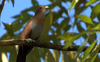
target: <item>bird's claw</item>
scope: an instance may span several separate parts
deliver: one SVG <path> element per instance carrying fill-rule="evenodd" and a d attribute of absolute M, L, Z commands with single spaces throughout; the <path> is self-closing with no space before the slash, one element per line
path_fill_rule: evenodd
<path fill-rule="evenodd" d="M 32 42 L 32 39 L 30 38 L 26 39 L 23 39 L 28 42 Z"/>

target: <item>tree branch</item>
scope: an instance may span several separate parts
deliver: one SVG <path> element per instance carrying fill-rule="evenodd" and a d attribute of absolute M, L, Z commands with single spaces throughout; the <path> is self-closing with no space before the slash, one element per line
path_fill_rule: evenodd
<path fill-rule="evenodd" d="M 79 47 L 80 46 L 74 45 L 72 45 L 67 48 L 68 49 L 63 49 L 64 45 L 52 44 L 54 43 L 40 41 L 38 40 L 39 41 L 31 40 L 26 41 L 28 40 L 0 40 L 0 46 L 8 46 L 19 45 L 23 45 L 32 46 L 45 48 L 58 50 L 67 51 L 77 51 Z M 82 49 L 83 53 L 88 47 L 89 46 L 84 46 L 83 51 Z M 100 51 L 99 50 L 99 52 L 100 52 Z"/>
<path fill-rule="evenodd" d="M 3 0 L 1 4 L 0 5 L 0 16 L 5 2 L 5 0 Z"/>

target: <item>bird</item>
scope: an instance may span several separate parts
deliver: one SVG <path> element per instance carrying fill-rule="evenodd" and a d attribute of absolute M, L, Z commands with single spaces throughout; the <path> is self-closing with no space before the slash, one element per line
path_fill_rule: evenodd
<path fill-rule="evenodd" d="M 19 38 L 20 39 L 27 39 L 38 40 L 40 37 L 42 33 L 43 29 L 43 23 L 45 15 L 46 9 L 47 7 L 48 9 L 48 6 L 42 5 L 40 5 L 37 9 L 35 13 L 34 17 L 29 20 L 28 21 L 24 29 Z M 19 48 L 17 57 L 16 62 L 26 62 L 26 57 L 33 48 L 32 46 L 20 45 L 19 44 Z"/>

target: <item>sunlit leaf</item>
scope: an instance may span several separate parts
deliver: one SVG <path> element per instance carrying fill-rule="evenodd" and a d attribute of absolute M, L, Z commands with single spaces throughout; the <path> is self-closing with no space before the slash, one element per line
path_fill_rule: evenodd
<path fill-rule="evenodd" d="M 99 3 L 93 8 L 93 12 L 96 14 L 99 14 L 100 13 L 100 9 L 97 8 L 100 8 L 100 3 Z"/>
<path fill-rule="evenodd" d="M 2 62 L 8 62 L 8 60 L 7 56 L 3 51 L 1 57 L 2 55 Z"/>
<path fill-rule="evenodd" d="M 97 55 L 94 61 L 95 62 L 100 62 L 99 57 L 99 55 Z M 97 54 L 98 54 L 98 53 L 97 52 Z"/>
<path fill-rule="evenodd" d="M 66 51 L 62 51 L 61 62 L 71 62 L 69 55 L 68 56 Z"/>
<path fill-rule="evenodd" d="M 91 58 L 90 61 L 94 62 L 95 59 L 100 49 L 100 43 L 98 44 L 97 44 L 93 51 L 91 52 L 93 53 L 90 53 Z M 98 46 L 99 46 L 99 47 L 98 48 Z"/>
<path fill-rule="evenodd" d="M 98 0 L 91 0 L 84 5 L 87 6 L 97 1 Z"/>
<path fill-rule="evenodd" d="M 100 49 L 100 44 L 96 45 L 96 46 L 93 51 L 90 53 L 88 58 L 86 58 L 86 60 L 84 62 L 94 62 L 95 59 Z M 99 47 L 98 46 L 99 46 Z M 98 47 L 98 48 L 97 47 Z"/>
<path fill-rule="evenodd" d="M 73 0 L 69 7 L 69 11 L 74 7 L 79 0 Z"/>
<path fill-rule="evenodd" d="M 92 46 L 89 46 L 85 52 L 80 56 L 84 57 L 82 58 L 82 62 L 83 62 L 91 51 L 92 49 L 95 45 L 97 41 L 96 39 L 91 45 Z"/>
<path fill-rule="evenodd" d="M 82 20 L 83 22 L 94 25 L 91 19 L 91 18 L 88 17 L 84 15 L 77 15 L 76 17 Z"/>
<path fill-rule="evenodd" d="M 91 14 L 90 18 L 91 17 L 93 19 L 100 14 L 100 9 L 97 8 L 100 8 L 100 3 L 99 3 L 94 7 L 93 8 Z"/>
<path fill-rule="evenodd" d="M 3 46 L 5 47 L 0 47 L 0 52 L 1 50 L 0 56 L 2 53 L 3 52 L 5 54 L 10 62 L 14 62 L 16 61 L 16 57 L 14 56 L 17 56 L 17 52 L 16 51 L 15 46 Z M 3 62 L 7 62 L 9 61 L 1 61 L 1 59 L 0 57 L 0 61 Z M 10 55 L 9 57 L 7 53 L 11 54 L 10 53 L 12 54 Z M 3 58 L 3 57 L 2 56 L 2 58 Z M 4 60 L 5 60 L 5 59 L 4 58 Z M 14 61 L 12 61 L 12 60 L 13 60 Z"/>
<path fill-rule="evenodd" d="M 55 60 L 55 62 L 59 62 L 59 51 L 55 50 L 53 50 L 53 56 Z"/>
<path fill-rule="evenodd" d="M 69 56 L 72 62 L 74 56 L 73 51 L 68 51 L 69 55 Z"/>
<path fill-rule="evenodd" d="M 96 25 L 95 27 L 91 28 L 91 25 L 88 29 L 87 27 L 87 31 L 91 32 L 100 31 L 100 24 Z"/>
<path fill-rule="evenodd" d="M 78 56 L 79 54 L 79 52 L 80 54 L 83 49 L 85 45 L 88 41 L 88 37 L 81 45 L 74 56 L 73 61 L 71 62 L 74 62 Z"/>
<path fill-rule="evenodd" d="M 59 38 L 65 40 L 70 40 L 72 37 L 73 36 L 77 35 L 77 33 L 65 33 L 63 34 L 58 36 L 57 38 Z"/>
<path fill-rule="evenodd" d="M 45 58 L 45 62 L 55 62 L 54 58 L 51 52 L 48 50 L 48 52 L 46 54 Z"/>
<path fill-rule="evenodd" d="M 69 41 L 65 43 L 64 49 L 68 47 L 72 42 L 80 37 L 86 33 L 86 31 L 84 31 L 72 37 Z"/>
<path fill-rule="evenodd" d="M 48 14 L 44 22 L 43 34 L 49 31 L 50 28 L 53 20 L 53 16 L 51 12 L 49 15 Z"/>

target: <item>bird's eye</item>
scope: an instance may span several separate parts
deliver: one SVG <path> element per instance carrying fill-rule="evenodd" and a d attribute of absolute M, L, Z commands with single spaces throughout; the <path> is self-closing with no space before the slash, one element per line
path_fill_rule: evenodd
<path fill-rule="evenodd" d="M 41 10 L 42 8 L 43 7 L 38 8 Z"/>

